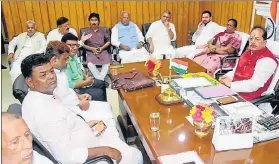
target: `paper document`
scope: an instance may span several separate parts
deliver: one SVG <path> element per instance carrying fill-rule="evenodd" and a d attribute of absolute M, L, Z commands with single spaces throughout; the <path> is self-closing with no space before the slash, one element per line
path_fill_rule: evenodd
<path fill-rule="evenodd" d="M 187 151 L 189 152 L 185 152 L 177 154 L 168 155 L 159 157 L 160 160 L 162 164 L 184 164 L 188 162 L 195 162 L 195 164 L 204 164 L 204 163 L 200 158 L 196 151 Z"/>
<path fill-rule="evenodd" d="M 196 77 L 194 78 L 188 78 L 174 79 L 174 80 L 177 84 L 179 87 L 186 88 L 200 87 L 205 86 L 209 86 L 213 84 L 204 77 Z"/>
<path fill-rule="evenodd" d="M 237 102 L 239 103 L 234 103 L 226 105 L 219 106 L 224 110 L 224 111 L 230 115 L 247 115 L 258 116 L 264 113 L 263 112 L 262 110 L 261 110 L 256 106 L 249 102 Z"/>
<path fill-rule="evenodd" d="M 214 102 L 216 102 L 212 99 L 205 99 L 203 98 L 194 91 L 187 91 L 187 97 L 188 101 L 189 101 L 194 105 L 198 105 L 200 103 L 210 104 Z"/>
<path fill-rule="evenodd" d="M 203 87 L 195 88 L 196 92 L 200 94 L 203 98 L 209 98 L 220 97 L 232 95 L 234 94 L 231 89 L 221 84 L 222 85 L 215 86 Z"/>

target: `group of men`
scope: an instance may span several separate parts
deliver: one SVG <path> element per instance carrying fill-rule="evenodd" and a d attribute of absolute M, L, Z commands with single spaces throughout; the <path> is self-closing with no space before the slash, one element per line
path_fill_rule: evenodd
<path fill-rule="evenodd" d="M 85 29 L 79 41 L 76 31 L 70 27 L 68 18 L 62 17 L 57 20 L 57 28 L 49 32 L 46 39 L 42 33 L 36 31 L 36 25 L 34 21 L 27 21 L 27 32 L 20 34 L 10 42 L 8 59 L 11 63 L 11 75 L 13 82 L 21 73 L 30 89 L 22 104 L 22 116 L 24 120 L 14 115 L 4 114 L 2 118 L 8 126 L 1 129 L 6 136 L 1 138 L 7 143 L 1 146 L 4 153 L 3 159 L 5 163 L 15 160 L 14 156 L 23 161 L 31 161 L 37 153 L 33 155 L 30 144 L 31 132 L 60 163 L 82 163 L 91 158 L 103 155 L 107 155 L 116 161 L 123 163 L 142 163 L 142 155 L 138 150 L 129 146 L 119 138 L 111 110 L 111 106 L 106 102 L 106 85 L 104 79 L 108 71 L 112 59 L 106 48 L 111 44 L 120 49 L 119 54 L 122 63 L 128 63 L 144 61 L 151 57 L 158 59 L 176 57 L 186 57 L 190 58 L 207 69 L 207 73 L 213 75 L 215 70 L 219 67 L 222 58 L 239 52 L 241 44 L 241 37 L 235 32 L 238 22 L 234 19 L 229 19 L 226 30 L 221 32 L 217 30 L 220 26 L 212 21 L 211 13 L 205 10 L 202 14 L 202 20 L 192 38 L 196 45 L 186 46 L 176 49 L 172 47 L 171 42 L 176 40 L 175 24 L 170 23 L 171 15 L 170 11 L 164 11 L 160 20 L 152 23 L 145 37 L 135 23 L 130 20 L 130 14 L 126 12 L 121 12 L 121 21 L 114 26 L 110 36 L 108 28 L 99 27 L 100 19 L 99 13 L 90 13 L 88 20 L 92 27 Z M 267 34 L 264 28 L 256 27 L 251 30 L 249 41 L 249 49 L 242 54 L 234 70 L 219 78 L 219 81 L 233 90 L 249 101 L 261 96 L 269 87 L 279 63 L 273 54 L 266 47 Z M 77 55 L 79 46 L 86 50 L 88 67 L 94 78 L 85 74 Z M 100 136 L 96 137 L 91 129 L 100 119 L 107 125 L 107 129 Z M 15 128 L 19 123 L 24 129 L 18 132 L 20 137 L 12 137 L 9 130 Z M 146 41 L 149 45 L 147 50 L 143 46 Z M 29 143 L 24 152 L 23 143 Z M 96 68 L 100 65 L 102 66 L 101 71 Z"/>

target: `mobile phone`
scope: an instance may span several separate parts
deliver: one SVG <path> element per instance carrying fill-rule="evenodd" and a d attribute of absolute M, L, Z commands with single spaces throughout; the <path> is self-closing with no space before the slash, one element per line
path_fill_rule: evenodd
<path fill-rule="evenodd" d="M 100 121 L 96 123 L 92 128 L 95 136 L 99 136 L 107 127 L 104 123 L 103 121 Z"/>
<path fill-rule="evenodd" d="M 126 79 L 132 79 L 136 76 L 138 72 L 130 72 L 127 76 L 127 77 L 124 78 Z"/>

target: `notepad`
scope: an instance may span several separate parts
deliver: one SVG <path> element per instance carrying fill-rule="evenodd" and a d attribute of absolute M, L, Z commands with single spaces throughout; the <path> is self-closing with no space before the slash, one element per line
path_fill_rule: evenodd
<path fill-rule="evenodd" d="M 232 90 L 229 88 L 221 84 L 217 86 L 202 87 L 196 88 L 195 87 L 195 91 L 204 98 L 206 99 L 210 98 L 219 97 L 229 96 L 234 94 Z"/>
<path fill-rule="evenodd" d="M 183 152 L 181 153 L 168 155 L 164 156 L 160 156 L 159 158 L 162 164 L 181 164 L 193 162 L 196 164 L 204 164 L 204 163 L 199 156 L 196 151 L 186 151 L 188 152 Z"/>
<path fill-rule="evenodd" d="M 194 78 L 185 78 L 175 79 L 172 81 L 176 82 L 179 87 L 186 88 L 191 88 L 204 86 L 208 86 L 212 85 L 210 81 L 209 81 L 204 77 L 198 77 Z"/>

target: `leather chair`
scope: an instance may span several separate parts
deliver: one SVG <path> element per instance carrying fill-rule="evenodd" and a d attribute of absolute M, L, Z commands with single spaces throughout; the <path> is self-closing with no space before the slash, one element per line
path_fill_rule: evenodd
<path fill-rule="evenodd" d="M 39 141 L 32 133 L 33 140 L 32 142 L 33 146 L 33 150 L 37 151 L 40 154 L 44 156 L 50 160 L 55 164 L 57 164 L 59 163 L 51 154 Z M 104 161 L 108 163 L 109 164 L 113 164 L 113 162 L 110 157 L 106 156 L 102 156 L 94 158 L 93 158 L 86 161 L 84 164 L 93 164 L 97 163 L 101 161 Z M 17 104 L 11 104 L 6 112 L 16 114 L 20 116 L 22 116 L 21 105 Z"/>
<path fill-rule="evenodd" d="M 19 103 L 22 103 L 24 99 L 28 92 L 29 87 L 28 86 L 26 83 L 24 78 L 22 74 L 18 76 L 15 80 L 13 84 L 13 96 L 21 102 Z"/>

